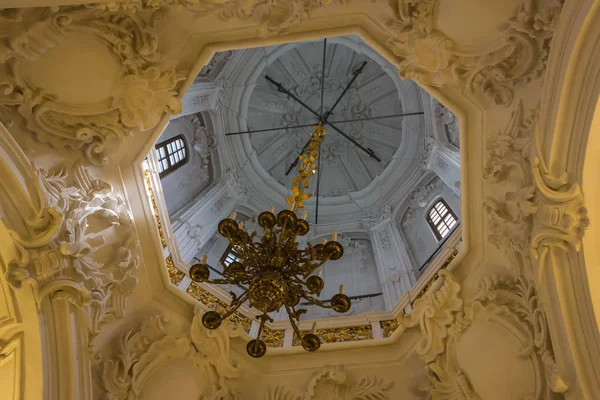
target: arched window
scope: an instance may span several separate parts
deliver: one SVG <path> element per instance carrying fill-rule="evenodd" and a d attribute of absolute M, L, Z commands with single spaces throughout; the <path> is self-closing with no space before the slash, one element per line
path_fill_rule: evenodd
<path fill-rule="evenodd" d="M 157 154 L 159 173 L 161 178 L 172 172 L 183 165 L 188 161 L 188 151 L 183 135 L 179 135 L 155 145 L 156 156 Z"/>
<path fill-rule="evenodd" d="M 443 199 L 439 199 L 430 209 L 427 216 L 427 221 L 431 228 L 437 239 L 440 240 L 447 236 L 457 222 L 457 218 L 447 204 Z"/>

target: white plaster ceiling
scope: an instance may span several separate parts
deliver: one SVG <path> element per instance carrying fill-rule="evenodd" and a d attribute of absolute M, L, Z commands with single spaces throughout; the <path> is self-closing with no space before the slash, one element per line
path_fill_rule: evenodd
<path fill-rule="evenodd" d="M 328 120 L 336 121 L 403 113 L 425 112 L 419 115 L 335 125 L 381 159 L 376 161 L 328 126 L 322 150 L 321 180 L 319 202 L 319 224 L 338 226 L 342 223 L 355 224 L 384 204 L 401 204 L 418 183 L 423 175 L 428 142 L 434 135 L 434 99 L 413 81 L 400 79 L 398 69 L 356 35 L 328 38 L 324 90 L 324 111 L 330 108 L 351 78 L 353 72 L 364 61 L 368 61 L 365 67 Z M 225 134 L 316 123 L 318 118 L 281 92 L 265 79 L 266 75 L 279 82 L 320 114 L 320 80 L 323 52 L 323 39 L 310 42 L 290 43 L 214 54 L 215 66 L 211 71 L 218 93 L 215 111 L 215 133 L 219 142 L 219 150 L 236 176 L 236 186 L 244 187 L 243 196 L 251 208 L 262 211 L 265 207 L 286 208 L 285 198 L 290 195 L 291 181 L 296 174 L 296 168 L 286 177 L 285 173 L 309 138 L 311 127 L 229 136 Z M 316 207 L 316 178 L 311 178 L 309 191 L 314 196 L 304 203 L 309 215 L 314 216 Z M 197 79 L 211 79 L 203 76 Z"/>
<path fill-rule="evenodd" d="M 299 103 L 278 91 L 276 87 L 265 79 L 265 74 L 281 83 L 314 110 L 321 114 L 321 78 L 323 62 L 323 39 L 287 47 L 261 73 L 249 101 L 247 113 L 248 125 L 255 129 L 295 126 L 316 123 L 319 119 Z M 402 117 L 390 119 L 336 124 L 338 128 L 367 148 L 372 150 L 382 161 L 378 162 L 330 127 L 327 129 L 321 152 L 321 188 L 320 195 L 324 197 L 339 196 L 364 189 L 382 172 L 398 148 L 402 139 Z M 323 98 L 323 112 L 329 111 L 363 61 L 367 61 L 365 68 L 341 100 L 328 121 L 356 119 L 401 113 L 402 107 L 397 87 L 388 73 L 396 73 L 390 64 L 382 65 L 366 55 L 349 46 L 347 42 L 331 41 L 327 44 Z M 251 134 L 250 140 L 260 163 L 267 172 L 286 187 L 290 187 L 296 169 L 286 176 L 286 172 L 306 143 L 314 129 L 307 127 Z M 312 184 L 311 188 L 313 193 L 317 184 Z"/>

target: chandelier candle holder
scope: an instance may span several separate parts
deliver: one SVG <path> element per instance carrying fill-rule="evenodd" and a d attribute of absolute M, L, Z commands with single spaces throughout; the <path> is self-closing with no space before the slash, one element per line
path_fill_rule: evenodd
<path fill-rule="evenodd" d="M 258 223 L 264 230 L 264 235 L 260 238 L 255 231 L 247 233 L 242 222 L 235 222 L 236 212 L 219 222 L 218 232 L 228 240 L 239 259 L 228 266 L 223 263 L 223 278 L 211 279 L 206 255 L 189 269 L 192 281 L 241 286 L 247 288 L 240 296 L 230 291 L 231 303 L 223 310 L 206 312 L 201 319 L 207 329 L 217 329 L 223 320 L 227 318 L 246 302 L 263 314 L 256 317 L 260 322 L 256 338 L 248 342 L 246 349 L 249 355 L 256 358 L 261 357 L 266 353 L 266 344 L 260 339 L 266 322 L 273 321 L 267 314 L 278 311 L 284 306 L 295 334 L 300 338 L 303 348 L 308 351 L 317 351 L 321 345 L 314 322 L 311 332 L 303 335 L 298 328 L 300 316 L 308 310 L 297 307 L 301 299 L 313 305 L 334 310 L 340 313 L 347 312 L 351 306 L 351 299 L 344 294 L 344 287 L 340 284 L 340 291 L 328 303 L 317 299 L 324 286 L 321 266 L 330 260 L 338 260 L 344 255 L 343 247 L 337 240 L 337 233 L 333 232 L 329 241 L 324 237 L 322 242 L 313 246 L 309 241 L 304 249 L 299 249 L 298 237 L 309 233 L 310 227 L 306 220 L 307 212 L 303 210 L 301 217 L 297 216 L 298 209 L 303 208 L 303 201 L 311 196 L 303 191 L 308 188 L 308 179 L 315 174 L 319 146 L 326 131 L 319 122 L 311 136 L 311 143 L 300 158 L 299 175 L 293 181 L 292 196 L 287 198 L 289 208 L 276 214 L 273 208 L 258 215 Z"/>

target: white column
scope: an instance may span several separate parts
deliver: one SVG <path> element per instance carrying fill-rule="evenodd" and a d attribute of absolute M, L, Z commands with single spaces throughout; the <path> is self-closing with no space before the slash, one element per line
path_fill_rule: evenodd
<path fill-rule="evenodd" d="M 91 350 L 88 346 L 88 331 L 79 296 L 65 291 L 60 291 L 50 294 L 42 300 L 40 316 L 40 323 L 44 356 L 45 387 L 44 400 L 70 400 L 91 399 L 91 365 L 90 354 Z"/>
<path fill-rule="evenodd" d="M 396 227 L 391 217 L 391 210 L 388 206 L 363 220 L 365 227 L 369 229 L 383 293 L 385 304 L 387 309 L 392 309 L 403 294 L 409 291 L 416 281 L 414 270 L 411 259 Z"/>
<path fill-rule="evenodd" d="M 426 168 L 435 172 L 446 185 L 459 197 L 461 196 L 460 183 L 460 158 L 457 150 L 447 145 L 434 142 L 427 163 Z"/>

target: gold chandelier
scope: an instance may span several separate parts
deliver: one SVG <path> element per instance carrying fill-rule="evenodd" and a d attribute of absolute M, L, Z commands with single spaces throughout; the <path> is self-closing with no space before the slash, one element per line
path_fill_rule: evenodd
<path fill-rule="evenodd" d="M 248 354 L 253 357 L 262 357 L 266 352 L 266 345 L 260 338 L 266 321 L 273 322 L 268 313 L 277 311 L 284 306 L 295 334 L 300 338 L 303 348 L 309 351 L 317 351 L 321 344 L 314 325 L 311 333 L 302 334 L 298 327 L 300 316 L 308 310 L 297 308 L 301 299 L 305 299 L 308 303 L 324 308 L 329 308 L 341 313 L 347 312 L 351 306 L 351 299 L 344 294 L 344 287 L 340 284 L 340 293 L 334 295 L 329 304 L 317 299 L 324 286 L 324 280 L 315 271 L 329 260 L 337 260 L 343 256 L 343 247 L 337 240 L 337 234 L 332 232 L 332 240 L 328 241 L 324 238 L 322 243 L 313 246 L 309 242 L 305 249 L 298 249 L 297 237 L 306 235 L 311 228 L 306 220 L 307 212 L 303 211 L 301 218 L 297 217 L 297 211 L 304 207 L 303 202 L 312 196 L 304 191 L 309 187 L 308 179 L 315 174 L 319 147 L 325 133 L 325 129 L 320 121 L 314 128 L 308 147 L 300 157 L 299 175 L 292 182 L 292 196 L 285 199 L 290 208 L 281 211 L 275 216 L 273 208 L 260 214 L 257 221 L 264 230 L 264 236 L 258 237 L 256 232 L 246 232 L 243 227 L 243 222 L 237 223 L 235 219 L 235 211 L 229 218 L 221 220 L 218 226 L 219 233 L 228 239 L 239 260 L 233 262 L 228 266 L 223 263 L 223 278 L 210 279 L 210 271 L 206 263 L 207 255 L 203 256 L 201 261 L 190 268 L 190 278 L 196 282 L 206 282 L 214 284 L 229 284 L 247 287 L 240 297 L 231 292 L 232 298 L 230 305 L 223 310 L 206 312 L 203 316 L 202 323 L 207 329 L 215 329 L 244 303 L 248 301 L 250 306 L 263 313 L 256 317 L 260 321 L 257 337 L 249 342 L 246 347 Z"/>

